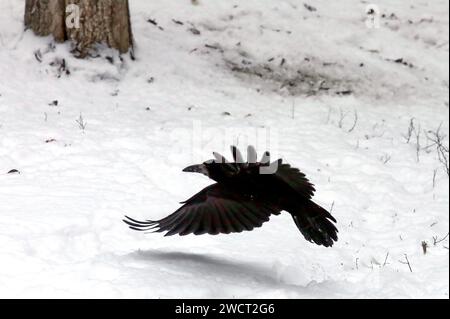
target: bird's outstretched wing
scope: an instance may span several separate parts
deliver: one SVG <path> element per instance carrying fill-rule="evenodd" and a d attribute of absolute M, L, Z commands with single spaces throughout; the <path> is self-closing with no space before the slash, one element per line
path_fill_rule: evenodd
<path fill-rule="evenodd" d="M 138 221 L 128 217 L 124 220 L 132 229 L 140 231 L 167 232 L 164 236 L 169 236 L 177 234 L 182 236 L 190 234 L 201 235 L 207 233 L 211 235 L 237 233 L 244 231 L 250 231 L 257 227 L 261 227 L 263 223 L 268 221 L 272 213 L 276 215 L 280 213 L 280 209 L 270 204 L 260 200 L 255 200 L 251 198 L 235 192 L 229 191 L 223 186 L 218 184 L 214 184 L 207 187 L 190 199 L 186 201 L 182 207 L 172 214 L 158 221 Z"/>
<path fill-rule="evenodd" d="M 299 194 L 305 198 L 310 199 L 314 194 L 315 190 L 314 186 L 299 169 L 292 167 L 291 165 L 282 163 L 281 158 L 278 162 L 278 167 L 275 176 L 287 184 Z"/>

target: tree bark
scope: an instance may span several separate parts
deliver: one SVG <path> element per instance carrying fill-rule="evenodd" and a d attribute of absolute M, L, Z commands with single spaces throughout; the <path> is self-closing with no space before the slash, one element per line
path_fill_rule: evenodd
<path fill-rule="evenodd" d="M 128 0 L 26 0 L 25 11 L 25 27 L 33 30 L 37 35 L 44 36 L 53 35 L 56 42 L 72 41 L 75 50 L 79 56 L 84 57 L 95 44 L 103 43 L 112 48 L 116 49 L 121 53 L 126 53 L 133 45 L 133 43 Z M 72 27 L 65 22 L 70 13 L 66 13 L 66 7 L 72 4 L 76 5 L 80 8 L 79 28 Z"/>
<path fill-rule="evenodd" d="M 25 9 L 25 26 L 33 30 L 38 36 L 44 36 L 53 35 L 57 42 L 62 42 L 66 40 L 65 29 L 65 0 L 26 0 Z"/>

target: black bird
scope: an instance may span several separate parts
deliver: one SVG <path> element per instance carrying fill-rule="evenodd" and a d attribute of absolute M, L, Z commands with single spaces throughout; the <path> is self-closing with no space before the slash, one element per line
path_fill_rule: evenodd
<path fill-rule="evenodd" d="M 328 247 L 332 246 L 337 239 L 337 229 L 332 222 L 336 222 L 335 218 L 326 210 L 315 203 L 311 199 L 316 190 L 303 173 L 287 164 L 283 163 L 282 159 L 270 163 L 270 152 L 265 152 L 260 162 L 257 161 L 257 155 L 253 146 L 248 147 L 247 161 L 243 160 L 242 155 L 236 147 L 231 146 L 234 162 L 228 162 L 221 154 L 214 153 L 215 160 L 210 160 L 202 164 L 187 167 L 182 171 L 201 173 L 217 182 L 207 187 L 186 201 L 182 202 L 183 206 L 172 214 L 158 221 L 138 221 L 126 216 L 125 222 L 134 230 L 143 231 L 166 232 L 165 237 L 177 234 L 182 236 L 190 234 L 200 235 L 208 233 L 212 235 L 250 231 L 268 221 L 271 215 L 278 215 L 284 210 L 291 214 L 296 225 L 307 241 Z"/>

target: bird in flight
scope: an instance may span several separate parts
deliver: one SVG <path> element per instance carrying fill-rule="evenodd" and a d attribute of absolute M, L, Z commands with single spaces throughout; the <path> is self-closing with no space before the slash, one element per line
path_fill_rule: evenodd
<path fill-rule="evenodd" d="M 196 234 L 195 235 L 209 234 L 213 235 L 222 234 L 239 233 L 243 231 L 250 231 L 261 226 L 268 221 L 271 215 L 278 215 L 283 211 L 290 213 L 297 227 L 307 241 L 330 248 L 338 239 L 337 234 L 338 230 L 335 226 L 336 220 L 328 211 L 312 201 L 315 188 L 301 171 L 284 162 L 281 158 L 271 163 L 270 153 L 266 151 L 259 162 L 255 147 L 249 146 L 247 150 L 247 158 L 245 162 L 238 148 L 231 146 L 234 161 L 231 162 L 218 153 L 213 153 L 215 158 L 200 164 L 187 167 L 183 171 L 203 174 L 217 182 L 205 188 L 182 204 L 178 210 L 163 219 L 155 221 L 149 220 L 141 221 L 125 216 L 124 222 L 132 229 L 140 231 L 166 232 L 164 236 Z"/>

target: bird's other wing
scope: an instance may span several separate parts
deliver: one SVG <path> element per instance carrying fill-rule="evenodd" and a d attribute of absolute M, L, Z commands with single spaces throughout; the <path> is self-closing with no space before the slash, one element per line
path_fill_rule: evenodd
<path fill-rule="evenodd" d="M 295 168 L 288 164 L 283 164 L 281 158 L 278 162 L 278 167 L 276 172 L 274 175 L 279 179 L 286 183 L 300 195 L 306 198 L 310 199 L 314 194 L 315 190 L 314 186 L 299 169 Z"/>
<path fill-rule="evenodd" d="M 207 187 L 187 201 L 182 207 L 172 214 L 158 221 L 138 221 L 128 217 L 124 220 L 132 229 L 142 231 L 167 232 L 164 236 L 169 236 L 177 234 L 182 236 L 190 234 L 201 235 L 207 233 L 213 235 L 221 234 L 238 233 L 245 231 L 250 231 L 257 227 L 261 227 L 263 223 L 269 221 L 270 214 L 280 214 L 280 209 L 262 201 L 253 200 L 249 197 L 244 196 L 228 190 L 223 186 L 218 184 L 214 184 Z"/>

